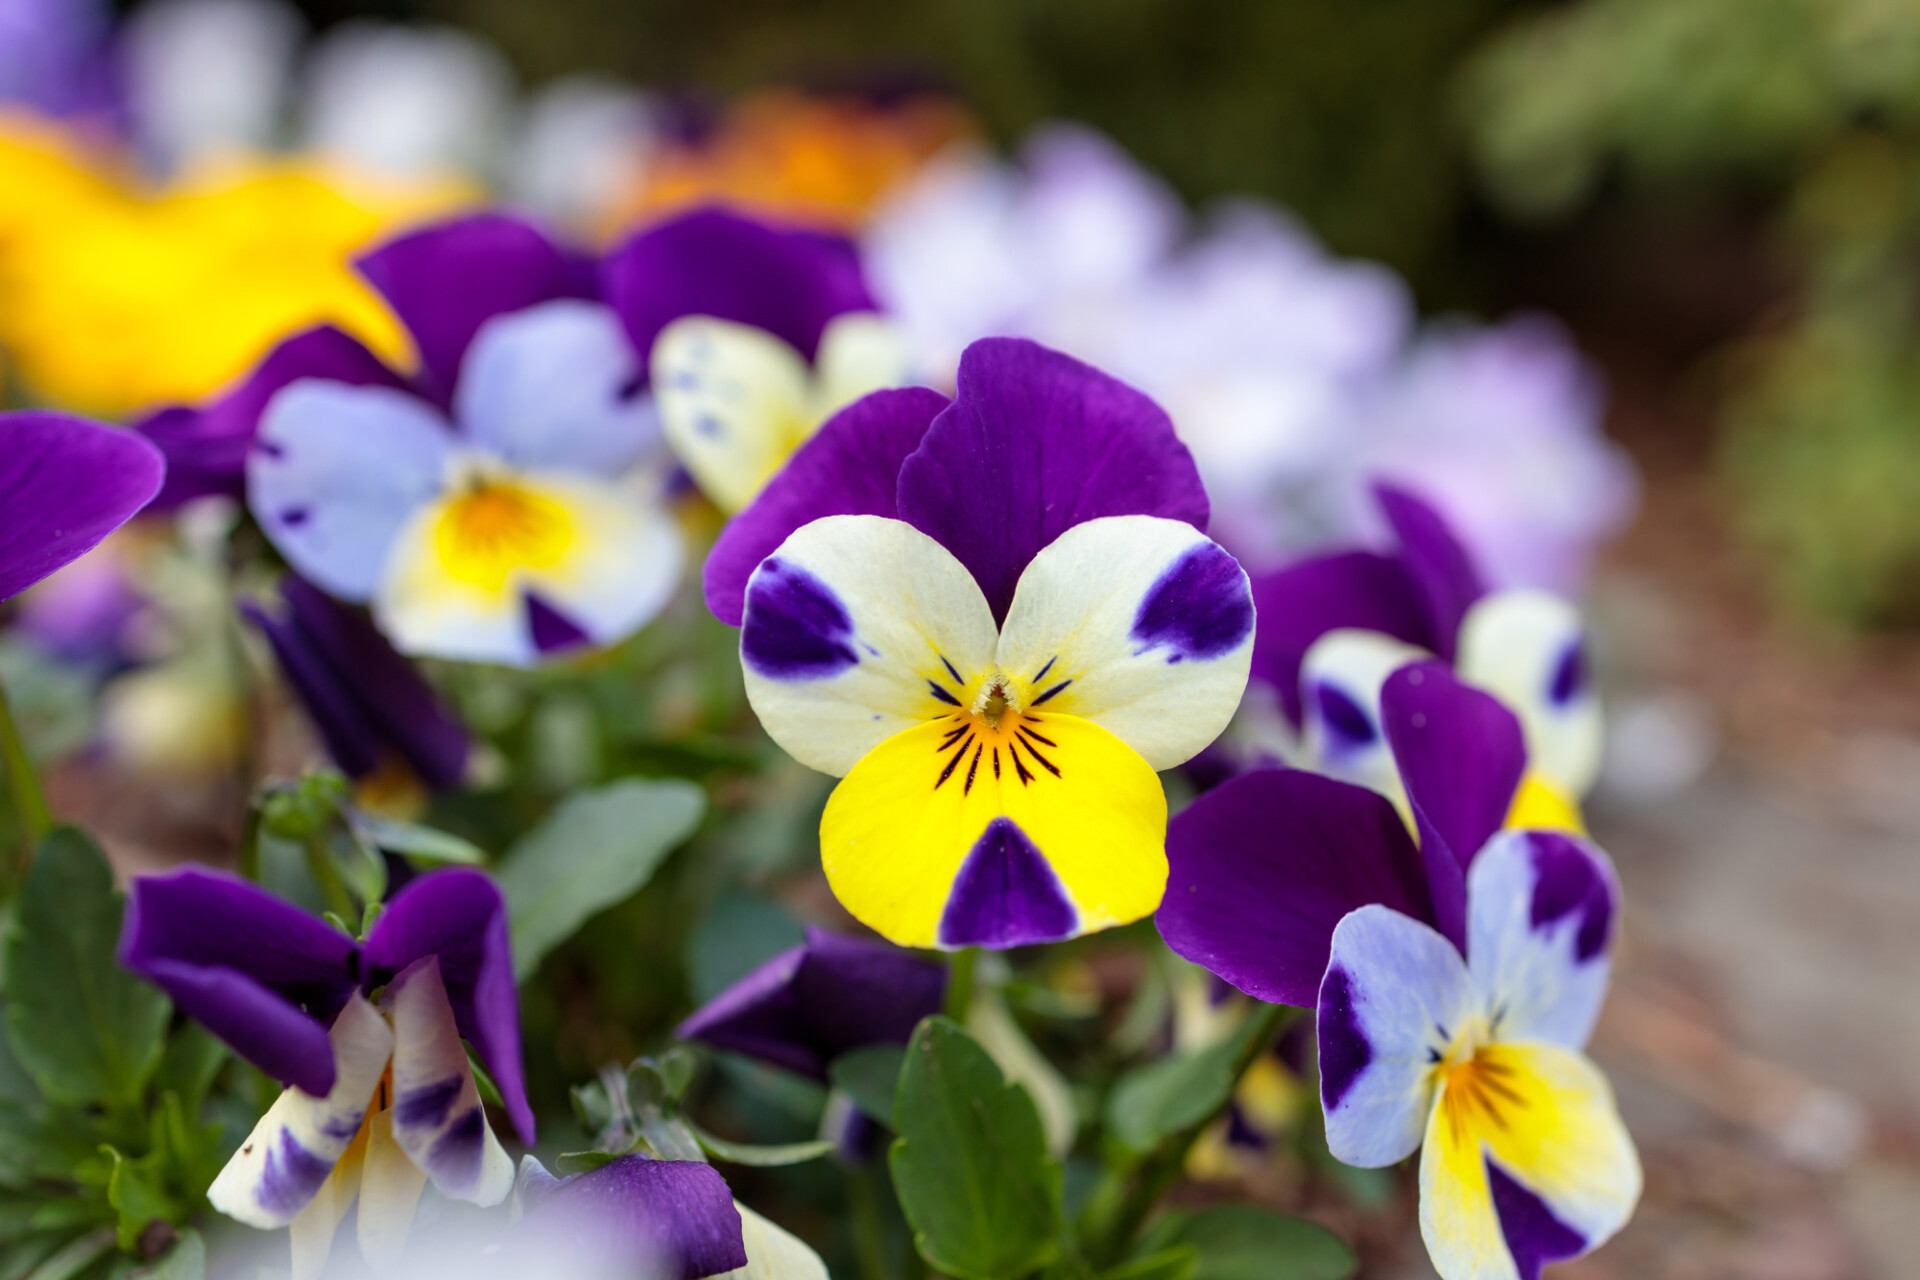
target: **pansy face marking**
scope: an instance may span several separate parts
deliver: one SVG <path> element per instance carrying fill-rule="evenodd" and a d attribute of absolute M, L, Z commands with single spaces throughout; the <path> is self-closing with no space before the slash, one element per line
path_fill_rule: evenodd
<path fill-rule="evenodd" d="M 749 584 L 741 647 L 749 695 L 767 730 L 800 761 L 844 777 L 821 822 L 823 861 L 836 894 L 855 916 L 902 946 L 1006 946 L 1059 939 L 1137 919 L 1157 906 L 1165 881 L 1165 799 L 1154 771 L 1182 762 L 1218 735 L 1245 685 L 1254 616 L 1245 576 L 1229 555 L 1183 522 L 1147 516 L 1108 517 L 1074 525 L 1028 563 L 1001 628 L 969 571 L 940 544 L 904 522 L 873 516 L 834 516 L 802 527 L 759 567 Z"/>

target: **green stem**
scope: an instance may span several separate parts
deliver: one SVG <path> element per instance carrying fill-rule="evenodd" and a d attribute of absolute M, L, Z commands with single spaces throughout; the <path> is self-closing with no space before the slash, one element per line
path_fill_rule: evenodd
<path fill-rule="evenodd" d="M 322 835 L 315 833 L 305 837 L 303 844 L 309 869 L 319 884 L 330 909 L 350 928 L 355 928 L 358 919 L 354 901 L 343 880 Z"/>
<path fill-rule="evenodd" d="M 950 954 L 948 980 L 943 1010 L 946 1016 L 965 1027 L 971 1006 L 975 984 L 975 975 L 980 953 L 978 947 L 967 947 Z"/>
<path fill-rule="evenodd" d="M 1118 1260 L 1167 1190 L 1182 1176 L 1191 1150 L 1202 1134 L 1232 1102 L 1232 1088 L 1220 1108 L 1195 1125 L 1173 1137 L 1143 1163 L 1131 1187 L 1112 1216 L 1110 1227 L 1102 1235 L 1095 1261 L 1109 1265 Z M 1246 1042 L 1233 1068 L 1234 1087 L 1257 1060 L 1266 1053 L 1284 1029 L 1303 1011 L 1292 1007 L 1260 1003 L 1249 1016 L 1255 1022 L 1248 1029 Z"/>
<path fill-rule="evenodd" d="M 852 1170 L 847 1182 L 854 1251 L 861 1280 L 889 1280 L 885 1229 L 880 1198 L 885 1168 L 884 1161 L 874 1160 L 865 1167 Z"/>
<path fill-rule="evenodd" d="M 3 686 L 0 686 L 0 754 L 4 759 L 9 784 L 19 818 L 27 836 L 29 848 L 37 848 L 51 827 L 51 816 L 18 730 Z"/>

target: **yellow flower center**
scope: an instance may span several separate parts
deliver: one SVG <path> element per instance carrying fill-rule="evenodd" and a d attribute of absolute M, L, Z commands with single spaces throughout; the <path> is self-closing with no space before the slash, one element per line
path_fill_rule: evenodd
<path fill-rule="evenodd" d="M 434 548 L 447 574 L 456 580 L 491 591 L 503 591 L 517 569 L 551 569 L 562 561 L 575 539 L 574 521 L 563 505 L 519 484 L 498 479 L 483 479 L 444 505 L 433 530 Z"/>
<path fill-rule="evenodd" d="M 1437 1080 L 1443 1085 L 1442 1106 L 1451 1131 L 1456 1134 L 1504 1132 L 1513 1128 L 1519 1113 L 1527 1107 L 1518 1072 L 1498 1046 L 1484 1046 L 1458 1061 L 1450 1059 L 1434 1068 Z"/>

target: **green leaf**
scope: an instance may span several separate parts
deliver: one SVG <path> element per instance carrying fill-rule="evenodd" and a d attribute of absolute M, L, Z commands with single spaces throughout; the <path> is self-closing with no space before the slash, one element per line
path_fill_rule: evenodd
<path fill-rule="evenodd" d="M 1110 1133 L 1127 1147 L 1138 1153 L 1150 1152 L 1165 1138 L 1203 1122 L 1225 1105 L 1235 1084 L 1235 1068 L 1248 1046 L 1248 1038 L 1265 1030 L 1258 1018 L 1249 1017 L 1227 1038 L 1204 1049 L 1160 1060 L 1135 1069 L 1121 1078 L 1108 1097 L 1105 1120 Z"/>
<path fill-rule="evenodd" d="M 555 1170 L 559 1175 L 570 1176 L 590 1172 L 614 1161 L 629 1153 L 593 1150 L 589 1151 L 563 1153 L 556 1158 L 554 1165 Z"/>
<path fill-rule="evenodd" d="M 482 865 L 487 856 L 478 846 L 456 835 L 433 828 L 350 807 L 345 812 L 354 833 L 363 843 L 415 861 L 440 864 Z"/>
<path fill-rule="evenodd" d="M 6 946 L 10 985 L 6 1024 L 12 1052 L 49 1100 L 77 1103 L 108 1102 L 136 1105 L 161 1056 L 170 1006 L 164 995 L 119 968 L 114 957 L 124 909 L 104 856 L 86 835 L 72 828 L 58 828 L 42 844 L 22 893 L 18 923 Z"/>
<path fill-rule="evenodd" d="M 227 1046 L 195 1022 L 184 1022 L 169 1040 L 153 1080 L 153 1091 L 157 1094 L 173 1093 L 187 1115 L 196 1115 L 220 1070 L 230 1058 Z"/>
<path fill-rule="evenodd" d="M 165 1189 L 159 1169 L 159 1151 L 135 1161 L 109 1145 L 102 1150 L 112 1159 L 112 1171 L 108 1186 L 108 1200 L 118 1214 L 117 1242 L 123 1251 L 133 1251 L 149 1224 L 157 1220 L 171 1222 L 183 1216 L 178 1205 Z"/>
<path fill-rule="evenodd" d="M 496 871 L 509 906 L 517 978 L 530 977 L 546 954 L 568 938 L 591 916 L 628 898 L 646 883 L 665 856 L 695 830 L 706 808 L 705 794 L 697 785 L 681 779 L 627 779 L 570 796 L 510 850 Z"/>
<path fill-rule="evenodd" d="M 894 1111 L 899 1136 L 891 1149 L 890 1164 L 901 1207 L 914 1232 L 917 1251 L 934 1269 L 963 1280 L 1015 1280 L 1049 1264 L 1058 1256 L 1061 1219 L 1061 1169 L 1048 1152 L 1036 1107 L 1023 1088 L 1008 1083 L 987 1053 L 960 1026 L 940 1016 L 922 1021 L 907 1050 Z"/>
<path fill-rule="evenodd" d="M 717 1137 L 683 1119 L 682 1123 L 693 1132 L 702 1149 L 724 1162 L 754 1167 L 779 1167 L 807 1162 L 832 1153 L 838 1144 L 828 1139 L 776 1145 L 755 1145 L 735 1143 Z"/>
<path fill-rule="evenodd" d="M 181 1232 L 174 1242 L 162 1256 L 145 1265 L 127 1259 L 115 1265 L 109 1280 L 205 1280 L 207 1263 L 205 1245 L 198 1233 L 190 1228 Z"/>
<path fill-rule="evenodd" d="M 44 1260 L 27 1275 L 27 1280 L 67 1280 L 80 1274 L 114 1248 L 115 1233 L 107 1227 L 73 1240 Z"/>
<path fill-rule="evenodd" d="M 829 1078 L 834 1087 L 847 1094 L 861 1111 L 878 1123 L 893 1127 L 893 1112 L 906 1051 L 903 1047 L 891 1044 L 873 1044 L 851 1050 L 835 1058 L 829 1065 Z"/>
<path fill-rule="evenodd" d="M 1309 1221 L 1249 1205 L 1227 1205 L 1156 1224 L 1155 1239 L 1163 1247 L 1192 1246 L 1198 1260 L 1189 1280 L 1345 1280 L 1356 1273 L 1359 1264 L 1351 1248 L 1333 1233 Z"/>
<path fill-rule="evenodd" d="M 1192 1244 L 1178 1244 L 1124 1264 L 1102 1273 L 1101 1280 L 1194 1280 L 1198 1263 L 1198 1251 Z"/>

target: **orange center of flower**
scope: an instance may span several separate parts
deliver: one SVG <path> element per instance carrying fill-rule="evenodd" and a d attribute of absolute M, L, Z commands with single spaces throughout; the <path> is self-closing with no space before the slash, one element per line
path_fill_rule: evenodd
<path fill-rule="evenodd" d="M 563 505 L 522 485 L 496 479 L 480 480 L 444 505 L 433 530 L 435 551 L 447 575 L 459 581 L 491 591 L 503 590 L 516 569 L 549 569 L 560 563 L 575 539 L 574 521 Z"/>
<path fill-rule="evenodd" d="M 1451 1130 L 1457 1134 L 1510 1130 L 1518 1113 L 1527 1106 L 1526 1100 L 1519 1088 L 1514 1067 L 1501 1059 L 1503 1055 L 1481 1051 L 1457 1062 L 1443 1065 L 1436 1070 L 1444 1083 L 1442 1103 Z"/>

